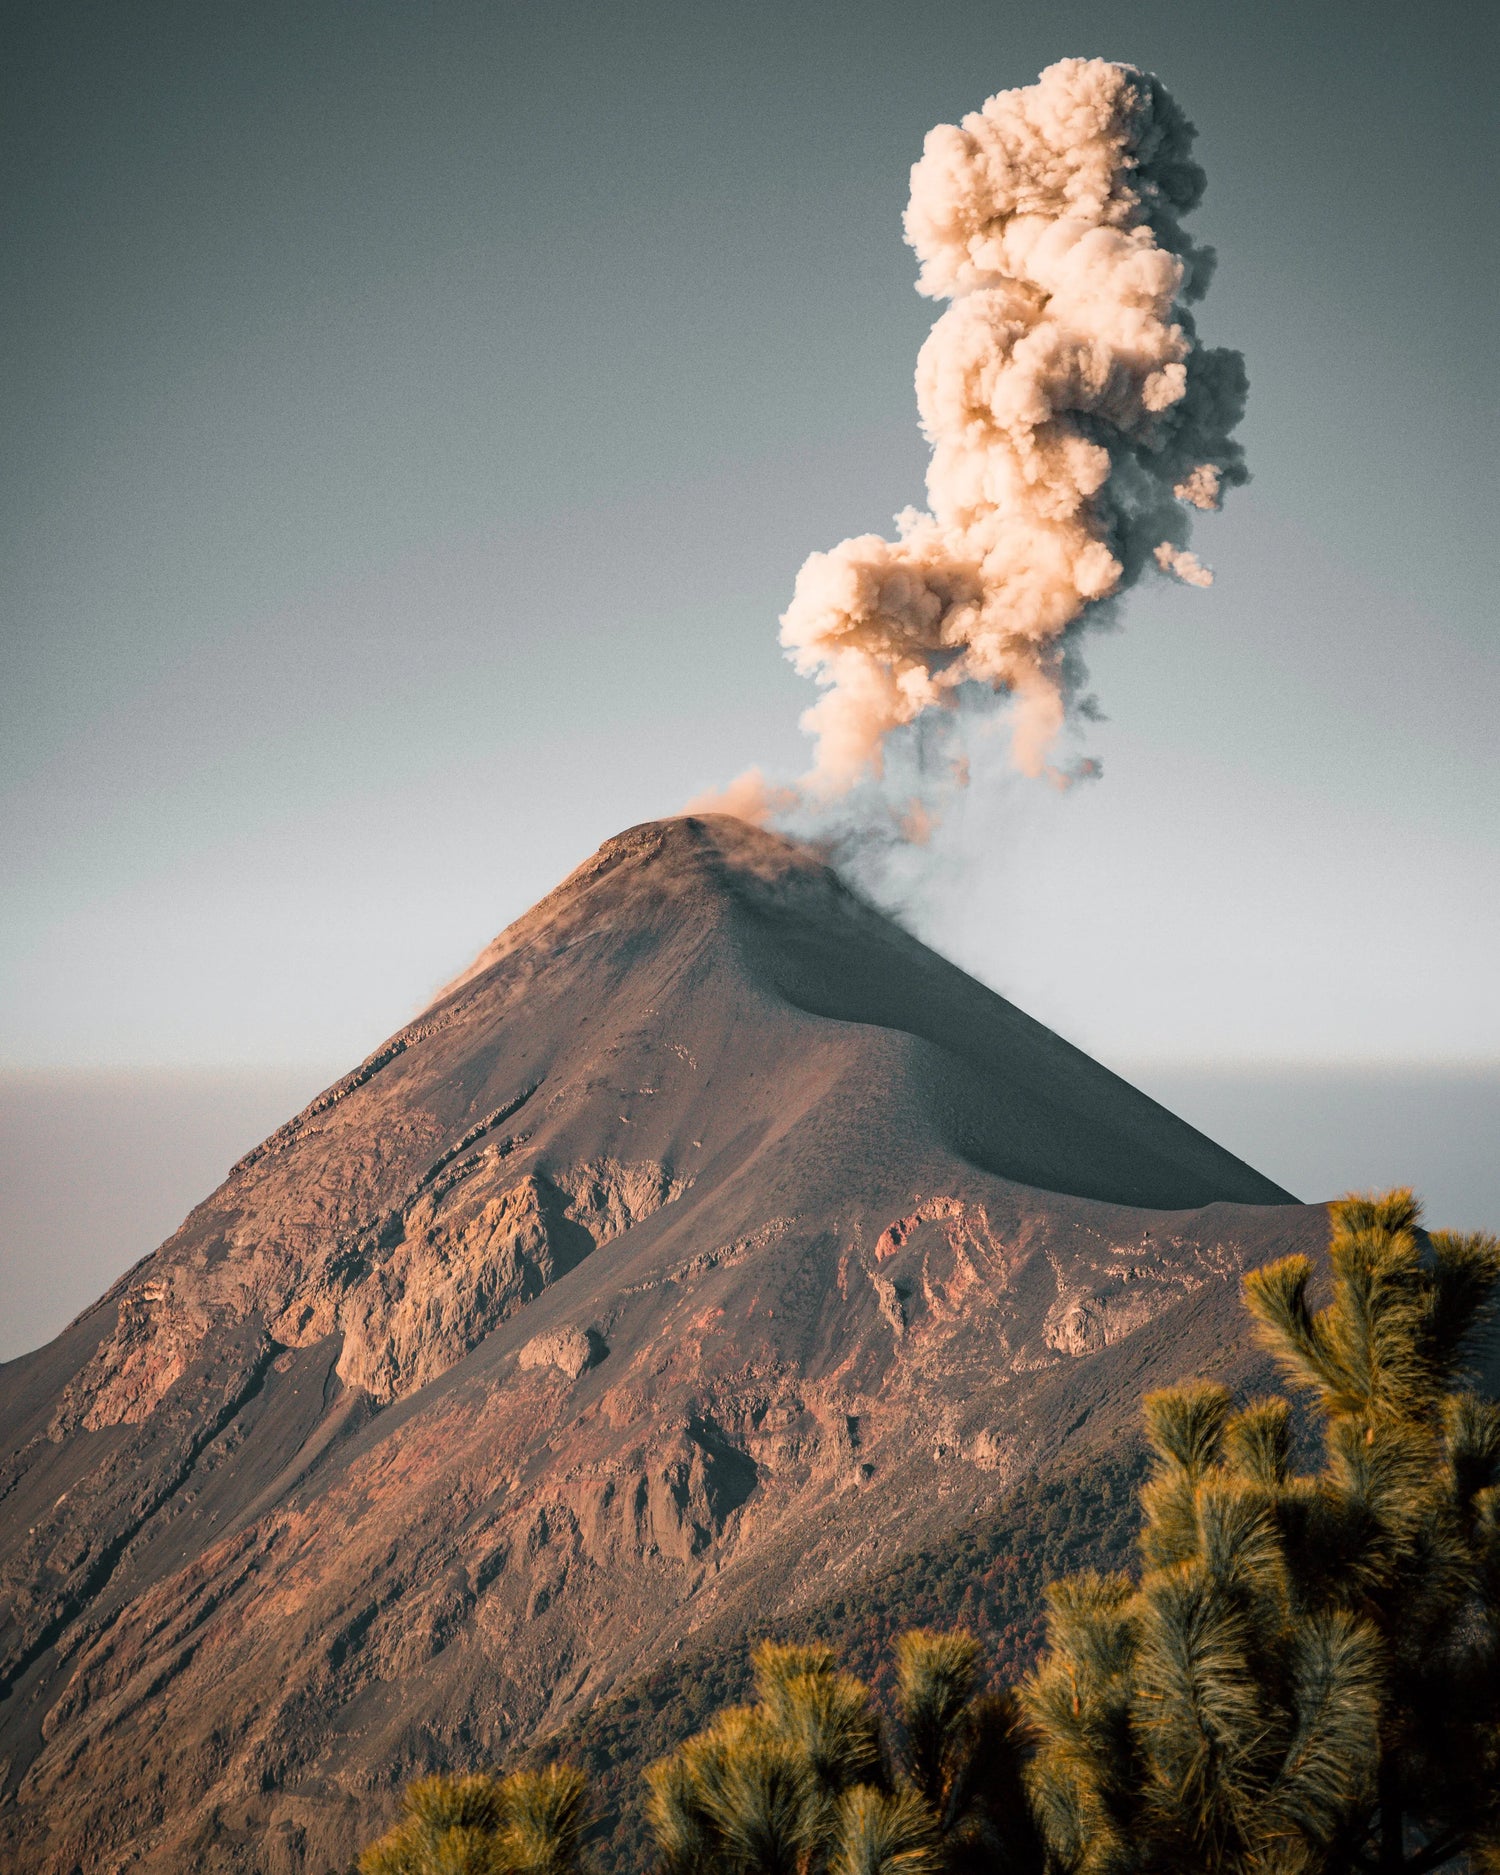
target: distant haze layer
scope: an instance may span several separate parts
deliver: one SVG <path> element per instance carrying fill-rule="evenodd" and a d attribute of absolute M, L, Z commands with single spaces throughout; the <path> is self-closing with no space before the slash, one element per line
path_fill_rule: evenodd
<path fill-rule="evenodd" d="M 0 1074 L 0 1360 L 10 1359 L 49 1339 L 128 1267 L 155 1247 L 222 1179 L 232 1163 L 333 1079 L 342 1063 L 322 1067 L 229 1070 Z M 1500 1066 L 1358 1068 L 1116 1061 L 1113 1065 L 1144 1091 L 1305 1200 L 1400 1181 L 1416 1185 L 1434 1227 L 1500 1229 L 1500 1167 L 1484 1142 L 1500 1137 Z"/>
<path fill-rule="evenodd" d="M 99 1072 L 0 1072 L 0 1361 L 46 1342 L 129 1267 L 168 1237 L 190 1209 L 220 1184 L 233 1163 L 312 1097 L 337 1071 L 312 1068 L 221 1070 L 152 1070 Z"/>

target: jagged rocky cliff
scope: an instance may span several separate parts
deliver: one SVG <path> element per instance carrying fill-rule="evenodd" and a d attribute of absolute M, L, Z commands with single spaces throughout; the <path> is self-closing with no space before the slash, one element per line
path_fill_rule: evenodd
<path fill-rule="evenodd" d="M 612 841 L 498 940 L 437 1003 L 242 1161 L 171 1239 L 48 1347 L 1 1369 L 0 1855 L 18 1869 L 341 1869 L 407 1774 L 434 1763 L 497 1760 L 692 1637 L 828 1591 L 980 1512 L 1019 1478 L 1133 1425 L 1140 1391 L 1188 1372 L 1251 1373 L 1235 1297 L 1246 1264 L 1322 1241 L 1325 1220 L 919 944 L 851 893 L 811 853 L 727 819 L 647 824 Z"/>

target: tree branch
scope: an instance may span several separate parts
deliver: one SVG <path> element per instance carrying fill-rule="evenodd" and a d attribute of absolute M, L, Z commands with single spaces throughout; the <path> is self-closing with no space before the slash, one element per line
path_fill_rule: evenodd
<path fill-rule="evenodd" d="M 1404 1875 L 1423 1875 L 1454 1857 L 1462 1847 L 1462 1835 L 1452 1834 L 1436 1843 L 1428 1845 L 1411 1859 L 1402 1861 Z"/>

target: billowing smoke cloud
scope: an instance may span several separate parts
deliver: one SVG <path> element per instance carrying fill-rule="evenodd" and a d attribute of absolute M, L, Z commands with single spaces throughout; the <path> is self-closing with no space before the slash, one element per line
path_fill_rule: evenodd
<path fill-rule="evenodd" d="M 929 510 L 902 512 L 895 541 L 865 534 L 807 559 L 782 622 L 782 640 L 798 669 L 824 689 L 802 724 L 816 739 L 815 763 L 796 791 L 768 788 L 752 770 L 718 801 L 749 818 L 828 800 L 882 774 L 891 733 L 984 690 L 1011 700 L 1012 762 L 1023 772 L 1064 782 L 1091 764 L 1058 765 L 1056 739 L 1083 697 L 1079 634 L 1152 567 L 1200 587 L 1213 578 L 1187 547 L 1191 510 L 1217 509 L 1225 490 L 1248 479 L 1233 429 L 1243 413 L 1247 382 L 1239 353 L 1200 346 L 1188 307 L 1207 290 L 1215 257 L 1186 236 L 1181 219 L 1200 202 L 1206 177 L 1190 157 L 1194 128 L 1154 76 L 1108 61 L 1069 59 L 1049 67 L 1035 85 L 998 94 L 959 124 L 934 128 L 913 171 L 905 234 L 921 262 L 918 291 L 949 303 L 920 351 L 915 375 L 920 417 L 933 452 L 927 478 Z"/>

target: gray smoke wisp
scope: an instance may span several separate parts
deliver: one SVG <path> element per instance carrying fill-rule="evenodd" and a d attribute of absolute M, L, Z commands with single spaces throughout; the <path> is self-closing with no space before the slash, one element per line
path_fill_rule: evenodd
<path fill-rule="evenodd" d="M 898 514 L 895 539 L 863 534 L 806 560 L 781 626 L 788 657 L 823 693 L 801 719 L 815 743 L 814 763 L 795 788 L 771 787 L 752 769 L 710 804 L 760 821 L 794 810 L 828 811 L 862 783 L 883 782 L 892 735 L 911 724 L 954 721 L 961 697 L 1006 700 L 1013 767 L 1064 785 L 1094 765 L 1059 762 L 1056 743 L 1069 718 L 1089 713 L 1079 641 L 1143 575 L 1160 572 L 1199 587 L 1213 578 L 1188 547 L 1192 513 L 1218 508 L 1226 490 L 1248 479 L 1234 429 L 1243 414 L 1247 381 L 1239 353 L 1200 345 L 1189 308 L 1207 291 L 1215 257 L 1182 228 L 1204 193 L 1205 172 L 1190 158 L 1195 129 L 1155 76 L 1104 60 L 1067 59 L 1048 68 L 1034 85 L 998 93 L 960 123 L 933 128 L 913 169 L 904 232 L 920 263 L 918 291 L 948 304 L 918 354 L 915 391 L 930 452 L 926 509 Z"/>

